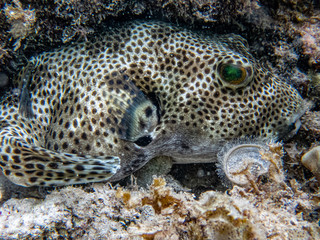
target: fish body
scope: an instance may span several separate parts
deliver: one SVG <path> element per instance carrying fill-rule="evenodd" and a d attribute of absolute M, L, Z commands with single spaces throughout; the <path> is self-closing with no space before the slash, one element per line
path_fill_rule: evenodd
<path fill-rule="evenodd" d="M 30 60 L 29 64 L 24 68 L 15 81 L 15 87 L 29 91 L 31 96 L 27 105 L 32 107 L 31 115 L 19 114 L 20 97 L 12 95 L 2 101 L 0 113 L 1 167 L 4 173 L 11 181 L 24 186 L 40 185 L 45 186 L 92 182 L 107 180 L 113 181 L 121 179 L 140 168 L 153 157 L 164 155 L 173 157 L 175 163 L 215 162 L 217 151 L 227 142 L 233 139 L 252 136 L 264 139 L 275 139 L 285 136 L 306 110 L 303 100 L 295 89 L 275 76 L 259 64 L 248 51 L 246 41 L 239 36 L 232 34 L 220 36 L 208 36 L 177 27 L 167 23 L 151 21 L 135 21 L 110 30 L 103 36 L 95 40 L 80 43 L 51 52 L 44 53 Z M 30 76 L 28 86 L 24 86 L 24 76 Z"/>

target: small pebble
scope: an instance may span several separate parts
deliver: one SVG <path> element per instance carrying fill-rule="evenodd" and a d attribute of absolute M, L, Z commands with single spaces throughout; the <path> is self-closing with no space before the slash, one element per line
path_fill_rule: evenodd
<path fill-rule="evenodd" d="M 1 72 L 0 73 L 0 86 L 1 88 L 6 86 L 7 84 L 8 86 L 9 80 L 9 79 L 7 75 L 5 73 Z"/>
<path fill-rule="evenodd" d="M 197 177 L 201 178 L 205 176 L 205 174 L 204 170 L 200 168 L 197 172 Z"/>
<path fill-rule="evenodd" d="M 310 170 L 315 176 L 318 181 L 320 181 L 320 146 L 318 146 L 313 148 L 303 155 L 301 159 L 302 164 Z"/>

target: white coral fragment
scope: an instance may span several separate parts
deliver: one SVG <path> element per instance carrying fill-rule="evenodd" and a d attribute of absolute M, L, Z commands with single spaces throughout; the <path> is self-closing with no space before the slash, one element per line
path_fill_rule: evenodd
<path fill-rule="evenodd" d="M 313 148 L 303 155 L 301 159 L 302 164 L 306 167 L 314 174 L 318 181 L 320 181 L 320 146 L 318 146 Z"/>

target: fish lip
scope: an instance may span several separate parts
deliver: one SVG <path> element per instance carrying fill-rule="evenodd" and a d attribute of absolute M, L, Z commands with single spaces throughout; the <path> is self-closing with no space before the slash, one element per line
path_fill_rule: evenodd
<path fill-rule="evenodd" d="M 313 102 L 305 100 L 302 100 L 301 102 L 301 106 L 297 112 L 293 114 L 288 122 L 288 126 L 286 130 L 283 131 L 278 134 L 278 139 L 281 140 L 279 139 L 286 141 L 292 138 L 297 133 L 301 126 L 302 125 L 301 120 L 300 120 L 303 115 L 313 107 Z"/>
<path fill-rule="evenodd" d="M 298 124 L 296 123 L 300 123 L 300 124 L 299 128 L 301 126 L 301 122 L 300 120 L 303 115 L 313 107 L 314 103 L 311 101 L 306 100 L 302 100 L 300 109 L 294 114 L 293 115 L 291 118 L 291 124 L 293 123 Z"/>
<path fill-rule="evenodd" d="M 279 139 L 286 141 L 294 137 L 300 128 L 301 124 L 301 122 L 299 118 L 296 121 L 289 125 L 288 130 L 283 133 L 279 135 L 283 135 L 281 136 L 283 137 L 279 136 Z"/>

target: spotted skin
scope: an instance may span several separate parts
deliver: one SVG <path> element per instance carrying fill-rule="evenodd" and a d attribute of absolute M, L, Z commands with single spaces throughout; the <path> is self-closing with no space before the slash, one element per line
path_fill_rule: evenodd
<path fill-rule="evenodd" d="M 164 155 L 171 156 L 177 163 L 206 162 L 215 161 L 217 151 L 227 141 L 237 138 L 252 136 L 263 138 L 276 138 L 285 134 L 305 110 L 303 100 L 294 88 L 272 75 L 269 71 L 263 69 L 247 50 L 246 41 L 237 35 L 211 36 L 201 35 L 166 23 L 149 21 L 130 22 L 124 26 L 112 29 L 104 36 L 94 41 L 81 43 L 52 52 L 42 54 L 30 60 L 15 82 L 15 87 L 22 90 L 25 76 L 31 75 L 30 83 L 27 87 L 31 95 L 32 117 L 28 118 L 19 114 L 19 96 L 10 95 L 2 101 L 0 113 L 1 168 L 6 176 L 15 183 L 26 186 L 40 185 L 45 186 L 92 182 L 107 180 L 113 181 L 118 180 L 134 172 L 155 156 Z M 233 74 L 243 76 L 243 81 L 234 83 L 225 80 L 224 73 L 231 79 Z"/>

